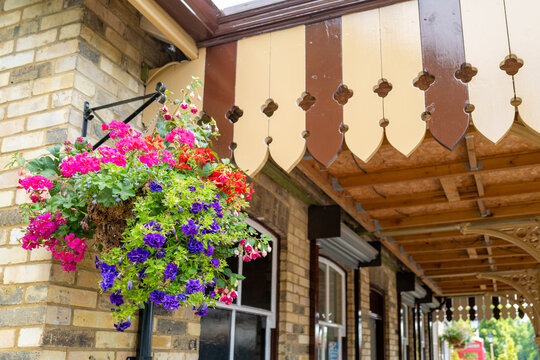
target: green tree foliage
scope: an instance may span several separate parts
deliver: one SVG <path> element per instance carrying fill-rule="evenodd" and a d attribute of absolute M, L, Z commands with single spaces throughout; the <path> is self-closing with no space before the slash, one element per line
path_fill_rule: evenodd
<path fill-rule="evenodd" d="M 533 341 L 534 333 L 532 325 L 528 319 L 498 319 L 500 320 L 491 319 L 490 321 L 482 320 L 478 329 L 479 334 L 484 340 L 484 346 L 487 354 L 490 354 L 490 345 L 488 339 L 490 331 L 493 335 L 493 343 L 495 360 L 534 360 L 538 359 L 538 351 Z"/>

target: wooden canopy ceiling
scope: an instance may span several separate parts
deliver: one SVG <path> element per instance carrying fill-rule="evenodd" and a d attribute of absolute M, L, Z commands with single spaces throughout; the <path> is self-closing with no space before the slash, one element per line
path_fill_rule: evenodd
<path fill-rule="evenodd" d="M 303 160 L 299 167 L 329 193 L 339 203 L 368 229 L 375 231 L 386 245 L 430 285 L 441 289 L 443 295 L 470 294 L 513 290 L 510 286 L 487 279 L 479 279 L 476 274 L 540 268 L 539 261 L 519 247 L 506 240 L 482 234 L 463 234 L 459 228 L 464 225 L 514 223 L 520 220 L 530 221 L 540 216 L 540 148 L 510 133 L 496 146 L 472 127 L 464 140 L 452 151 L 443 148 L 428 134 L 418 149 L 408 159 L 386 142 L 369 162 L 365 163 L 356 158 L 346 147 L 327 170 L 314 160 Z"/>

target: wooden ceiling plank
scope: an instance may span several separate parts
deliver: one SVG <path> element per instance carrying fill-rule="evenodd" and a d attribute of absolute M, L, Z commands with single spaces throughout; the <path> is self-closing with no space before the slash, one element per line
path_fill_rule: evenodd
<path fill-rule="evenodd" d="M 460 267 L 462 268 L 452 269 L 440 269 L 426 270 L 425 273 L 428 278 L 436 280 L 441 278 L 445 278 L 457 276 L 466 274 L 487 273 L 492 272 L 484 266 L 466 267 Z M 521 264 L 507 265 L 497 266 L 497 271 L 508 271 L 523 270 L 524 268 L 539 269 L 540 264 L 536 263 L 526 264 Z"/>
<path fill-rule="evenodd" d="M 388 170 L 383 172 L 377 172 L 365 174 L 357 174 L 339 178 L 340 184 L 345 188 L 351 188 L 400 182 L 414 181 L 444 177 L 449 176 L 465 175 L 469 174 L 468 162 L 460 162 L 458 163 L 431 165 L 422 167 L 403 169 Z M 482 173 L 499 170 L 514 169 L 538 166 L 538 160 L 540 157 L 540 151 L 534 152 L 513 154 L 482 159 L 482 166 L 477 173 Z"/>
<path fill-rule="evenodd" d="M 456 185 L 456 183 L 454 179 L 450 177 L 442 177 L 439 179 L 445 194 L 449 202 L 453 202 L 460 201 L 460 195 Z"/>
<path fill-rule="evenodd" d="M 397 229 L 412 227 L 421 227 L 426 226 L 458 223 L 478 220 L 479 216 L 476 210 L 462 210 L 462 211 L 416 216 L 412 216 L 400 218 L 394 218 L 378 219 L 381 226 L 384 230 Z M 540 213 L 540 203 L 524 203 L 516 205 L 493 208 L 490 219 L 509 218 L 519 216 L 535 215 Z"/>
<path fill-rule="evenodd" d="M 445 261 L 441 261 L 434 263 L 427 263 L 421 264 L 422 268 L 425 270 L 426 274 L 430 271 L 435 270 L 442 270 L 449 271 L 453 269 L 459 269 L 488 268 L 493 264 L 489 264 L 487 259 L 483 260 L 477 260 L 465 259 L 466 263 L 464 265 L 463 261 L 459 261 L 455 260 L 447 262 Z M 521 256 L 514 256 L 507 258 L 502 258 L 498 260 L 497 264 L 497 268 L 501 266 L 507 266 L 511 265 L 520 266 L 526 267 L 526 265 L 535 265 L 539 263 L 532 257 L 527 255 Z"/>
<path fill-rule="evenodd" d="M 360 199 L 363 209 L 367 211 L 389 209 L 395 209 L 445 203 L 448 201 L 443 192 L 424 192 L 420 193 L 414 193 L 403 195 L 391 196 L 386 198 L 364 199 Z M 531 193 L 540 193 L 540 181 L 536 181 L 521 183 L 517 182 L 513 183 L 496 184 L 484 187 L 481 181 L 482 187 L 474 190 L 470 188 L 464 191 L 463 188 L 460 192 L 460 197 L 462 202 L 469 201 L 486 200 L 490 200 L 498 198 Z M 480 177 L 476 173 L 474 177 Z"/>
<path fill-rule="evenodd" d="M 527 256 L 528 254 L 518 251 L 514 252 L 514 251 L 511 252 L 502 250 L 495 253 L 491 255 L 488 254 L 484 255 L 480 255 L 476 253 L 475 249 L 470 249 L 475 252 L 471 254 L 474 256 L 471 256 L 467 250 L 466 254 L 460 254 L 448 255 L 443 253 L 438 255 L 433 254 L 415 255 L 413 259 L 423 267 L 427 264 L 433 263 L 448 262 L 470 262 L 472 259 L 480 261 L 484 261 L 488 264 L 495 265 L 496 263 L 495 259 L 499 259 L 512 258 L 518 256 Z M 468 264 L 462 264 L 465 266 Z"/>

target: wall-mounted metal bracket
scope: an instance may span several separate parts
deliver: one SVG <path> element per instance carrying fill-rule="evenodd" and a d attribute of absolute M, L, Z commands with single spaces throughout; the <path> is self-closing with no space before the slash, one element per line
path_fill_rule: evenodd
<path fill-rule="evenodd" d="M 84 103 L 83 121 L 82 128 L 82 137 L 87 137 L 88 122 L 96 117 L 104 124 L 105 124 L 104 120 L 97 114 L 97 111 L 141 100 L 148 99 L 137 109 L 122 121 L 127 124 L 132 120 L 155 100 L 162 104 L 164 103 L 166 99 L 165 92 L 166 88 L 164 84 L 159 81 L 156 85 L 156 91 L 153 93 L 132 98 L 108 104 L 95 107 L 90 107 L 89 101 Z M 96 149 L 109 139 L 109 134 L 107 134 L 94 145 L 92 149 Z"/>

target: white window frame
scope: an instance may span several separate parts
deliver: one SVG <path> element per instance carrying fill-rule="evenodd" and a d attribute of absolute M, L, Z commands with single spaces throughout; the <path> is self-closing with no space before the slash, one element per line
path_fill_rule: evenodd
<path fill-rule="evenodd" d="M 271 352 L 271 329 L 276 328 L 276 304 L 277 282 L 277 274 L 278 242 L 276 238 L 272 235 L 268 229 L 247 217 L 246 223 L 261 233 L 268 235 L 272 238 L 271 248 L 272 246 L 272 269 L 271 292 L 271 309 L 270 311 L 241 304 L 242 294 L 242 281 L 240 280 L 237 288 L 238 296 L 235 303 L 228 305 L 218 302 L 216 308 L 231 311 L 231 324 L 229 342 L 229 360 L 234 360 L 236 316 L 237 312 L 266 316 L 267 321 L 266 325 L 265 344 L 265 359 L 269 360 Z M 243 275 L 243 260 L 238 256 L 238 273 Z"/>
<path fill-rule="evenodd" d="M 405 304 L 402 303 L 401 306 L 402 315 L 401 319 L 403 326 L 402 332 L 401 335 L 401 344 L 400 344 L 402 351 L 401 350 L 402 355 L 402 359 L 406 359 L 408 358 L 408 354 L 406 354 L 407 350 L 407 346 L 409 345 L 409 306 Z"/>
<path fill-rule="evenodd" d="M 345 287 L 346 283 L 345 278 L 345 273 L 335 262 L 323 257 L 318 257 L 319 265 L 324 264 L 326 268 L 325 275 L 325 287 L 326 285 L 325 294 L 325 306 L 324 313 L 329 314 L 329 301 L 330 295 L 328 290 L 329 284 L 329 275 L 330 273 L 329 268 L 331 268 L 341 275 L 342 282 L 341 290 L 342 288 L 341 302 L 342 316 L 341 324 L 325 320 L 321 320 L 321 316 L 319 316 L 317 325 L 321 325 L 338 329 L 338 338 L 339 350 L 338 359 L 342 360 L 342 338 L 345 337 L 346 325 L 346 291 Z M 321 343 L 322 351 L 322 357 L 325 358 L 326 347 Z"/>

